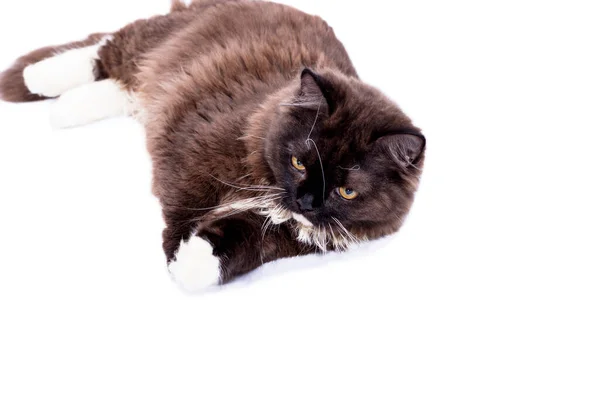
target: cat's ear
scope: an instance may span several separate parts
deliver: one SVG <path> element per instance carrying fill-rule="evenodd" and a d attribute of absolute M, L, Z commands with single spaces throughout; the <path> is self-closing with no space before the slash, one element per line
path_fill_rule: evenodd
<path fill-rule="evenodd" d="M 418 128 L 409 128 L 378 135 L 376 142 L 377 146 L 385 151 L 392 159 L 396 163 L 403 168 L 414 167 L 422 157 L 426 146 L 426 140 Z"/>
<path fill-rule="evenodd" d="M 300 90 L 297 98 L 296 103 L 304 108 L 307 108 L 316 110 L 320 108 L 321 112 L 328 114 L 332 112 L 333 108 L 332 93 L 332 85 L 325 78 L 308 68 L 305 68 L 302 72 L 300 78 Z"/>

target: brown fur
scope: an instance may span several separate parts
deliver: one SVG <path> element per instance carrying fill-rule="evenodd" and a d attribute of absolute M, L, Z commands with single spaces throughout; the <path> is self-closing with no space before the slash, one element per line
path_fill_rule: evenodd
<path fill-rule="evenodd" d="M 121 29 L 99 52 L 98 77 L 115 79 L 138 97 L 143 112 L 140 116 L 146 127 L 148 148 L 152 157 L 154 177 L 153 190 L 160 200 L 167 226 L 163 234 L 165 252 L 169 261 L 174 259 L 181 240 L 196 234 L 209 240 L 220 259 L 224 282 L 274 259 L 345 247 L 337 244 L 350 234 L 359 239 L 374 239 L 392 233 L 400 227 L 412 204 L 424 159 L 425 139 L 398 107 L 378 91 L 360 81 L 348 55 L 330 27 L 321 19 L 282 5 L 259 1 L 231 0 L 195 1 L 188 7 L 175 0 L 170 14 L 137 21 Z M 287 210 L 302 214 L 317 226 L 315 236 L 325 230 L 323 245 L 302 243 L 296 239 L 298 224 L 292 220 L 272 227 L 261 213 L 265 205 L 238 211 L 223 206 L 255 199 L 262 195 L 277 197 L 274 202 Z M 0 92 L 10 101 L 36 100 L 26 91 L 20 75 L 25 65 L 51 55 L 52 49 L 22 57 L 0 80 Z M 356 187 L 360 193 L 356 200 L 346 201 L 337 194 L 338 187 Z M 307 168 L 302 174 L 291 167 L 290 155 L 301 156 Z"/>

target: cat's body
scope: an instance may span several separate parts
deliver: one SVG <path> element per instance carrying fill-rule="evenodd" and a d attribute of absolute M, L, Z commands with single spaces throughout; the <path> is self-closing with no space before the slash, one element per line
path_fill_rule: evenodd
<path fill-rule="evenodd" d="M 145 126 L 154 175 L 154 191 L 162 205 L 165 222 L 164 249 L 174 278 L 187 290 L 198 290 L 217 283 L 223 283 L 274 259 L 330 250 L 344 250 L 353 242 L 381 237 L 398 230 L 412 203 L 423 161 L 425 140 L 408 118 L 390 101 L 374 89 L 359 81 L 348 55 L 330 27 L 319 18 L 282 5 L 255 1 L 200 0 L 186 6 L 175 0 L 170 14 L 136 22 L 111 35 L 96 34 L 84 41 L 42 50 L 26 55 L 0 77 L 0 94 L 8 101 L 31 101 L 60 96 L 53 106 L 53 122 L 62 128 L 125 113 L 136 115 Z"/>

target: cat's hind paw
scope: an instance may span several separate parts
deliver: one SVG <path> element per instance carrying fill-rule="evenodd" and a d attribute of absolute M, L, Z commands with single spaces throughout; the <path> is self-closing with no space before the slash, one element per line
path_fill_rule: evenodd
<path fill-rule="evenodd" d="M 69 90 L 84 84 L 96 81 L 94 71 L 95 63 L 98 58 L 98 52 L 103 43 L 91 46 L 69 50 L 26 67 L 23 72 L 24 83 L 31 93 L 49 97 L 56 97 L 61 95 Z"/>
<path fill-rule="evenodd" d="M 213 249 L 209 242 L 197 236 L 192 236 L 187 242 L 182 241 L 178 251 L 175 256 L 175 260 L 169 264 L 168 269 L 173 279 L 181 289 L 190 293 L 197 293 L 203 291 L 212 286 L 218 285 L 221 279 L 221 271 L 219 258 L 213 255 Z"/>
<path fill-rule="evenodd" d="M 82 85 L 68 91 L 58 98 L 51 108 L 50 121 L 54 128 L 66 128 L 84 125 L 93 122 L 108 118 L 131 114 L 131 100 L 127 93 L 117 81 L 110 79 L 100 81 Z"/>

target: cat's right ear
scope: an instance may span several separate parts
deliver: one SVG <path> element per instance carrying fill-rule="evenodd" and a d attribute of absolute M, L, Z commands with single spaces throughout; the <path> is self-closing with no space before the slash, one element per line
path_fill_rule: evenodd
<path fill-rule="evenodd" d="M 332 86 L 325 78 L 308 68 L 305 68 L 302 72 L 300 78 L 300 90 L 295 102 L 295 103 L 304 108 L 314 109 L 315 111 L 319 108 L 322 113 L 331 114 L 334 105 L 331 99 L 332 91 Z"/>
<path fill-rule="evenodd" d="M 383 149 L 397 165 L 404 169 L 415 166 L 419 161 L 423 155 L 426 145 L 426 140 L 419 129 L 414 127 L 410 127 L 389 132 L 382 134 L 373 134 L 377 148 Z"/>

